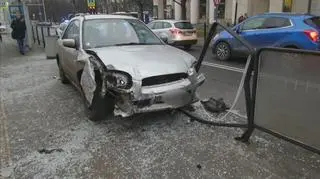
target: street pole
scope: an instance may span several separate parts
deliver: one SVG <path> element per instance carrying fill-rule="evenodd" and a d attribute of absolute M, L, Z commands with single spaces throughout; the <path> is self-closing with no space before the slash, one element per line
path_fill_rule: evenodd
<path fill-rule="evenodd" d="M 46 10 L 44 0 L 42 0 L 43 12 L 44 10 L 43 14 L 44 13 L 45 22 L 47 22 Z"/>
<path fill-rule="evenodd" d="M 308 13 L 311 14 L 311 10 L 312 0 L 308 0 Z"/>
<path fill-rule="evenodd" d="M 205 15 L 206 19 L 205 17 L 204 33 L 204 40 L 206 40 L 207 34 L 207 29 L 209 22 L 209 7 L 210 9 L 209 5 L 210 7 L 209 1 L 211 0 L 206 0 L 206 17 Z"/>
<path fill-rule="evenodd" d="M 234 23 L 235 26 L 237 23 L 237 18 L 238 4 L 238 0 L 236 0 L 235 9 Z"/>

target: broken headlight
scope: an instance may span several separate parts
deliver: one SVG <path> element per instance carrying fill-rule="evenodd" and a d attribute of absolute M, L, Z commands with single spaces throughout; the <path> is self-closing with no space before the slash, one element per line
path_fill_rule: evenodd
<path fill-rule="evenodd" d="M 106 78 L 107 82 L 109 87 L 121 89 L 130 89 L 132 86 L 132 79 L 131 75 L 127 73 L 122 71 L 112 70 L 108 70 Z"/>
<path fill-rule="evenodd" d="M 188 69 L 187 74 L 188 72 L 189 77 L 190 76 L 194 75 L 196 71 L 194 67 L 190 67 L 192 68 Z"/>
<path fill-rule="evenodd" d="M 188 70 L 187 72 L 189 76 L 191 76 L 195 74 L 196 72 L 195 67 L 197 63 L 197 61 L 195 61 Z"/>

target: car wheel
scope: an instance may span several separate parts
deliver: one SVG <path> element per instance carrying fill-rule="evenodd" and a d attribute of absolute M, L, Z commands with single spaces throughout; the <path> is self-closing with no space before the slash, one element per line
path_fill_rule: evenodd
<path fill-rule="evenodd" d="M 231 49 L 228 43 L 224 42 L 219 42 L 215 47 L 215 48 L 214 52 L 218 60 L 225 61 L 230 59 L 231 55 Z"/>
<path fill-rule="evenodd" d="M 112 115 L 114 110 L 115 104 L 115 102 L 114 97 L 109 94 L 106 94 L 103 98 L 100 94 L 102 89 L 102 84 L 101 80 L 97 80 L 96 82 L 97 86 L 95 91 L 91 106 L 89 107 L 88 108 L 89 119 L 92 121 L 99 121 L 103 120 L 109 116 L 107 115 Z"/>
<path fill-rule="evenodd" d="M 68 84 L 69 82 L 69 81 L 65 75 L 63 68 L 62 69 L 60 62 L 59 64 L 59 60 L 57 56 L 57 62 L 59 71 L 59 75 L 60 79 L 63 84 Z"/>
<path fill-rule="evenodd" d="M 184 50 L 190 50 L 192 46 L 193 45 L 185 45 L 183 46 Z"/>

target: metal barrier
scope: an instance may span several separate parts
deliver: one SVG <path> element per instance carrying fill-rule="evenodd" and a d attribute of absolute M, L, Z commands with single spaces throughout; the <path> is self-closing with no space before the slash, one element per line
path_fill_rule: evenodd
<path fill-rule="evenodd" d="M 33 39 L 34 43 L 38 43 L 38 45 L 42 45 L 45 49 L 46 46 L 46 42 L 45 37 L 48 36 L 53 36 L 58 35 L 57 31 L 56 30 L 57 27 L 50 23 L 35 23 L 33 24 L 32 25 L 32 29 Z"/>
<path fill-rule="evenodd" d="M 203 117 L 194 115 L 187 110 L 181 111 L 198 122 L 215 126 L 241 128 L 248 128 L 241 137 L 237 137 L 234 139 L 247 143 L 249 140 L 255 128 L 305 148 L 313 152 L 320 154 L 320 140 L 316 137 L 320 136 L 320 131 L 316 129 L 320 126 L 320 120 L 317 114 L 320 104 L 320 72 L 318 68 L 320 65 L 320 53 L 316 52 L 300 50 L 273 48 L 255 49 L 241 37 L 234 32 L 223 25 L 215 22 L 211 27 L 195 69 L 199 71 L 211 41 L 211 40 L 216 33 L 219 26 L 228 32 L 242 44 L 248 48 L 252 58 L 248 66 L 244 80 L 245 99 L 247 115 L 247 124 L 221 122 L 207 121 Z"/>
<path fill-rule="evenodd" d="M 276 48 L 266 48 L 258 51 L 255 66 L 254 93 L 253 104 L 255 127 L 313 151 L 320 154 L 320 139 L 319 141 L 320 132 L 319 128 L 320 124 L 319 110 L 320 102 L 320 73 L 319 69 L 320 63 L 320 53 L 311 51 L 282 49 Z"/>

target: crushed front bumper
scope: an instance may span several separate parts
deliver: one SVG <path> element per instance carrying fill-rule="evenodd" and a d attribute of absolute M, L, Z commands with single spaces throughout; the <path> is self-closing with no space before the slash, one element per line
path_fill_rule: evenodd
<path fill-rule="evenodd" d="M 158 85 L 141 87 L 141 82 L 134 82 L 133 90 L 129 93 L 123 93 L 116 95 L 119 97 L 116 101 L 116 107 L 114 112 L 115 116 L 129 117 L 135 114 L 148 112 L 152 112 L 170 109 L 176 109 L 193 103 L 197 101 L 196 91 L 198 87 L 204 83 L 205 79 L 204 74 L 198 74 L 189 77 L 189 78 L 169 83 Z"/>

